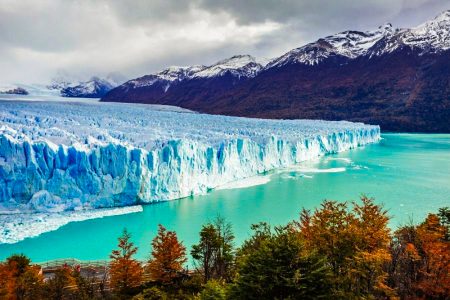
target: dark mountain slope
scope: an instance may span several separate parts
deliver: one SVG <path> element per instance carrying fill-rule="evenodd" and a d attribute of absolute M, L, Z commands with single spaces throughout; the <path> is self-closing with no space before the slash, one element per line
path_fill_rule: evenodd
<path fill-rule="evenodd" d="M 326 62 L 319 66 L 289 65 L 274 69 L 266 70 L 254 79 L 224 94 L 218 96 L 206 106 L 197 105 L 187 99 L 183 102 L 184 107 L 210 113 L 269 118 L 302 118 L 361 121 L 380 125 L 384 130 L 407 131 L 450 132 L 450 51 L 437 55 L 418 56 L 408 47 L 387 55 L 370 58 L 365 57 L 345 62 L 343 58 L 340 64 Z"/>

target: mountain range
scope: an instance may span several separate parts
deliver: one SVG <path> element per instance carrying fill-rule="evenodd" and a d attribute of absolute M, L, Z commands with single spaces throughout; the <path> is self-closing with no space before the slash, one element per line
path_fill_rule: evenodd
<path fill-rule="evenodd" d="M 15 95 L 28 95 L 31 97 L 37 97 L 48 96 L 53 97 L 57 96 L 64 97 L 87 98 L 100 98 L 113 88 L 118 86 L 126 81 L 123 76 L 119 74 L 112 73 L 104 77 L 93 76 L 88 80 L 81 80 L 73 78 L 67 75 L 58 76 L 52 79 L 50 84 L 26 84 L 22 83 L 16 84 L 9 84 L 0 86 L 0 95 L 4 94 Z"/>
<path fill-rule="evenodd" d="M 206 113 L 265 118 L 294 119 L 298 118 L 359 121 L 380 125 L 383 130 L 392 131 L 450 132 L 450 11 L 445 11 L 435 18 L 416 27 L 397 29 L 388 24 L 381 26 L 375 30 L 363 32 L 350 30 L 322 38 L 314 42 L 292 50 L 264 65 L 249 55 L 238 55 L 209 66 L 171 67 L 157 73 L 130 80 L 106 93 L 100 101 L 144 103 L 174 105 Z"/>

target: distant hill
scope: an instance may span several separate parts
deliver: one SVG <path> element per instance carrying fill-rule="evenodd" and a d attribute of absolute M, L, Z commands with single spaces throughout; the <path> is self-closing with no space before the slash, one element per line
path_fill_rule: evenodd
<path fill-rule="evenodd" d="M 11 87 L 13 88 L 0 89 L 0 94 L 4 94 L 21 95 L 27 95 L 30 93 L 27 90 L 21 87 Z"/>
<path fill-rule="evenodd" d="M 60 77 L 53 79 L 51 84 L 47 86 L 48 89 L 53 90 L 57 90 L 61 96 L 66 97 L 96 98 L 100 98 L 104 96 L 107 92 L 121 84 L 126 81 L 121 75 L 112 74 L 104 78 L 102 78 L 95 76 L 86 81 L 82 81 L 72 80 L 68 78 L 64 77 Z"/>
<path fill-rule="evenodd" d="M 108 101 L 175 105 L 207 113 L 269 118 L 301 118 L 360 121 L 380 125 L 383 130 L 434 132 L 450 132 L 450 11 L 445 11 L 434 19 L 411 29 L 395 29 L 388 23 L 373 31 L 364 32 L 354 31 L 345 31 L 292 50 L 263 66 L 250 56 L 246 55 L 232 57 L 211 66 L 172 67 L 158 73 L 131 80 L 109 91 L 100 101 Z"/>

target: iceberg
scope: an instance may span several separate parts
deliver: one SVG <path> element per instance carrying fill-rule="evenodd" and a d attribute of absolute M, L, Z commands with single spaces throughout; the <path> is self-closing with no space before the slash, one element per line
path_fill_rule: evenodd
<path fill-rule="evenodd" d="M 342 121 L 303 120 L 268 120 L 201 114 L 177 108 L 150 105 L 92 102 L 46 102 L 0 101 L 0 211 L 5 214 L 22 212 L 48 213 L 128 206 L 170 200 L 203 193 L 222 185 L 254 176 L 271 170 L 297 165 L 306 160 L 380 141 L 380 126 Z"/>

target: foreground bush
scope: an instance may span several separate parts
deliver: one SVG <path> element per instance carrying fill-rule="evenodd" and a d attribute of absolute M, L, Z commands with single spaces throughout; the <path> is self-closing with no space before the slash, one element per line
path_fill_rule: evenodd
<path fill-rule="evenodd" d="M 227 288 L 225 283 L 217 280 L 210 280 L 205 284 L 203 289 L 199 294 L 198 299 L 201 300 L 223 300 L 227 299 L 227 292 L 226 288 Z"/>
<path fill-rule="evenodd" d="M 163 291 L 156 287 L 153 287 L 146 289 L 137 295 L 133 297 L 133 300 L 165 300 L 170 299 L 167 294 Z"/>

